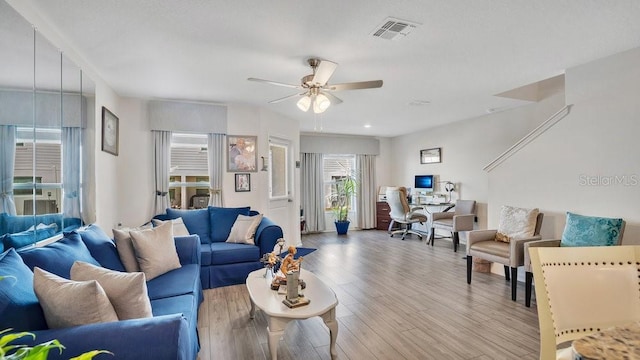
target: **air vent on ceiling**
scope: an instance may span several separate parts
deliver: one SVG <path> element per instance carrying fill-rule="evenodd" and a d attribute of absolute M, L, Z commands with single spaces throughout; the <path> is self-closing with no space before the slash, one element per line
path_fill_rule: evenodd
<path fill-rule="evenodd" d="M 375 28 L 375 30 L 370 34 L 375 37 L 390 40 L 397 40 L 403 38 L 407 35 L 420 24 L 399 19 L 390 17 L 383 21 L 380 25 Z"/>

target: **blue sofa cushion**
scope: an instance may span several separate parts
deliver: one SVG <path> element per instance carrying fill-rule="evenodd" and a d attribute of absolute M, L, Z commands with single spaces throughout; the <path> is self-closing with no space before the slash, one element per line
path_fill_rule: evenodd
<path fill-rule="evenodd" d="M 84 229 L 75 231 L 81 236 L 84 243 L 93 257 L 104 267 L 112 270 L 124 272 L 125 269 L 121 261 L 115 245 L 111 238 L 99 227 L 93 224 Z"/>
<path fill-rule="evenodd" d="M 41 306 L 33 290 L 33 273 L 24 263 L 22 259 L 14 249 L 10 249 L 0 255 L 0 274 L 6 277 L 0 283 L 0 330 L 11 328 L 16 332 L 48 329 Z"/>
<path fill-rule="evenodd" d="M 189 264 L 168 272 L 147 282 L 147 287 L 149 298 L 152 300 L 187 294 L 192 294 L 197 295 L 200 288 L 200 266 L 196 264 Z"/>
<path fill-rule="evenodd" d="M 561 246 L 607 246 L 618 245 L 622 239 L 620 239 L 623 223 L 623 219 L 619 218 L 610 218 L 585 216 L 567 212 L 567 219 L 561 242 Z"/>
<path fill-rule="evenodd" d="M 23 247 L 31 245 L 37 242 L 54 236 L 57 232 L 57 224 L 53 223 L 48 225 L 40 225 L 34 229 L 30 230 L 26 230 L 21 232 L 3 235 L 1 241 L 6 248 L 10 248 L 12 247 L 17 249 Z"/>
<path fill-rule="evenodd" d="M 212 250 L 211 257 L 211 264 L 214 265 L 231 264 L 235 263 L 259 261 L 260 259 L 260 248 L 254 245 L 230 243 L 213 243 L 210 245 Z"/>
<path fill-rule="evenodd" d="M 201 244 L 207 244 L 211 242 L 210 234 L 211 228 L 209 218 L 209 213 L 207 209 L 183 210 L 179 210 L 168 208 L 166 211 L 169 219 L 174 219 L 181 217 L 190 234 L 198 234 L 200 237 Z"/>
<path fill-rule="evenodd" d="M 211 226 L 211 243 L 220 242 L 225 242 L 229 236 L 229 235 L 238 215 L 242 215 L 249 216 L 250 207 L 231 208 L 215 207 L 209 206 L 208 208 Z"/>
<path fill-rule="evenodd" d="M 64 238 L 56 242 L 43 247 L 33 248 L 29 248 L 18 251 L 24 262 L 32 271 L 35 266 L 66 279 L 70 279 L 70 269 L 75 261 L 83 261 L 97 266 L 101 266 L 96 259 L 91 256 L 91 254 L 78 233 L 73 232 L 66 234 Z"/>

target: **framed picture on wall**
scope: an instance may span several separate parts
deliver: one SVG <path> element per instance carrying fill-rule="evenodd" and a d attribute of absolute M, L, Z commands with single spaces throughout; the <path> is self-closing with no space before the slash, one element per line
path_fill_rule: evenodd
<path fill-rule="evenodd" d="M 119 119 L 110 111 L 106 107 L 102 107 L 102 151 L 109 153 L 113 155 L 118 156 L 119 135 Z"/>
<path fill-rule="evenodd" d="M 440 163 L 441 161 L 441 148 L 432 148 L 430 149 L 425 149 L 420 151 L 420 163 L 423 164 L 436 163 Z"/>
<path fill-rule="evenodd" d="M 228 157 L 227 172 L 257 172 L 257 144 L 257 136 L 245 136 L 227 135 L 227 142 Z"/>
<path fill-rule="evenodd" d="M 238 192 L 247 192 L 251 191 L 250 178 L 250 174 L 248 173 L 237 173 L 239 174 L 235 174 L 235 191 Z"/>

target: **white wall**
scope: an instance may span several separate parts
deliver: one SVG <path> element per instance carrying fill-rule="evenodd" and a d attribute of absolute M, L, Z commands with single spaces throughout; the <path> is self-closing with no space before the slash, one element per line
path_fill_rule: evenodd
<path fill-rule="evenodd" d="M 500 204 L 507 204 L 526 207 L 539 207 L 545 214 L 542 233 L 544 238 L 560 238 L 564 228 L 566 211 L 595 216 L 620 217 L 627 221 L 623 244 L 640 244 L 640 143 L 637 138 L 640 133 L 640 48 L 566 70 L 566 94 L 567 104 L 573 104 L 571 113 L 557 124 L 530 144 L 491 172 L 489 177 L 490 225 L 496 225 Z"/>
<path fill-rule="evenodd" d="M 391 183 L 380 184 L 385 185 L 413 187 L 414 175 L 427 174 L 438 175 L 437 181 L 453 181 L 456 185 L 456 191 L 452 194 L 452 198 L 472 199 L 477 201 L 478 228 L 487 228 L 487 205 L 489 201 L 489 178 L 482 168 L 550 116 L 564 106 L 564 94 L 557 94 L 538 103 L 534 103 L 514 109 L 462 121 L 403 136 L 396 137 L 391 140 L 391 154 L 384 156 L 390 160 Z M 442 148 L 442 162 L 433 164 L 420 164 L 419 150 L 438 147 Z M 441 187 L 436 187 L 435 192 L 443 191 Z"/>

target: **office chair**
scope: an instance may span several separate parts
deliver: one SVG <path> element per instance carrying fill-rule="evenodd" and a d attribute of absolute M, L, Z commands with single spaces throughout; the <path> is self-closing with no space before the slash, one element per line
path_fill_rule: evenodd
<path fill-rule="evenodd" d="M 563 233 L 562 239 L 548 239 L 530 242 L 525 244 L 525 306 L 530 308 L 532 293 L 533 273 L 529 256 L 529 248 L 536 247 L 598 246 L 616 246 L 621 244 L 626 224 L 624 220 L 620 218 L 608 218 L 578 215 L 573 213 L 567 212 L 567 219 Z"/>
<path fill-rule="evenodd" d="M 432 214 L 432 221 L 429 241 L 433 247 L 435 240 L 435 229 L 441 229 L 449 231 L 452 239 L 454 252 L 457 252 L 459 241 L 459 231 L 469 231 L 473 230 L 473 224 L 475 217 L 475 212 L 476 200 L 456 200 L 455 212 L 437 212 Z"/>
<path fill-rule="evenodd" d="M 640 260 L 640 246 L 605 246 L 603 247 L 530 247 L 529 252 L 533 273 L 536 279 L 535 283 L 540 334 L 540 359 L 573 359 L 571 347 L 558 349 L 558 345 L 569 342 L 613 326 L 623 325 L 640 320 L 640 286 L 638 282 L 638 264 Z"/>
<path fill-rule="evenodd" d="M 402 238 L 404 241 L 406 234 L 415 234 L 422 240 L 422 234 L 411 229 L 412 224 L 420 222 L 422 224 L 428 220 L 425 214 L 416 212 L 416 210 L 423 209 L 420 207 L 410 209 L 407 198 L 407 191 L 405 187 L 388 187 L 386 192 L 387 200 L 386 200 L 390 208 L 390 216 L 393 222 L 404 224 L 404 229 L 398 230 L 391 232 L 391 238 L 395 234 L 402 234 Z"/>
<path fill-rule="evenodd" d="M 467 283 L 471 284 L 473 257 L 477 257 L 504 265 L 505 280 L 511 281 L 511 299 L 516 302 L 517 276 L 517 268 L 524 265 L 524 243 L 541 239 L 540 234 L 544 214 L 535 209 L 526 209 L 507 206 L 502 206 L 498 230 L 476 230 L 468 232 L 467 247 Z M 504 241 L 497 241 L 502 236 L 507 238 L 500 239 Z"/>

